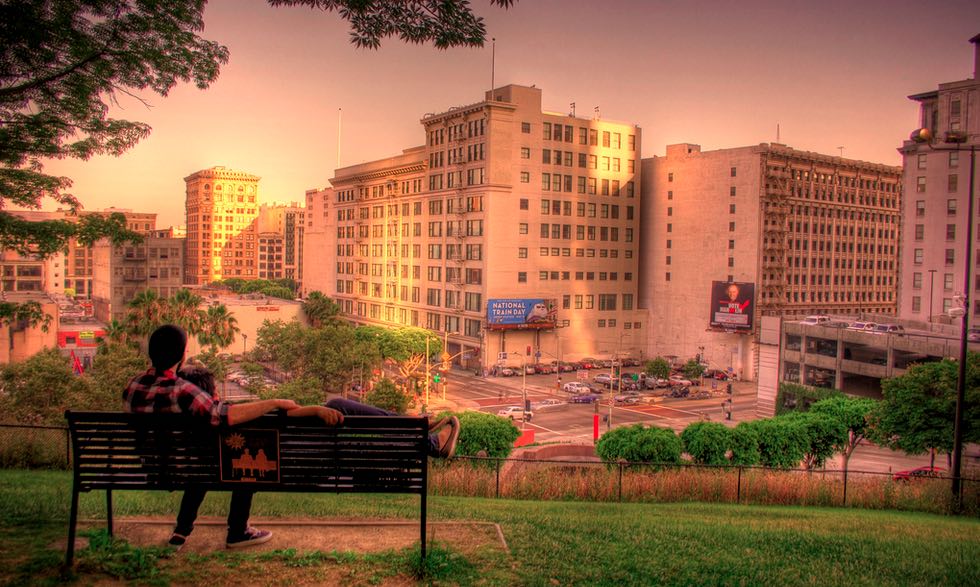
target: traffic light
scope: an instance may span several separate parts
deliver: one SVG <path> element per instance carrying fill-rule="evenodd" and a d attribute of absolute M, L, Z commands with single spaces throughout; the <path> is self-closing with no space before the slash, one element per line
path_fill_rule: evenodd
<path fill-rule="evenodd" d="M 619 364 L 614 364 L 613 368 L 614 370 L 614 377 L 616 378 L 620 378 L 621 374 L 621 368 Z"/>
<path fill-rule="evenodd" d="M 441 373 L 437 371 L 437 372 L 433 373 L 433 382 L 437 384 L 441 382 L 442 381 L 442 377 Z"/>

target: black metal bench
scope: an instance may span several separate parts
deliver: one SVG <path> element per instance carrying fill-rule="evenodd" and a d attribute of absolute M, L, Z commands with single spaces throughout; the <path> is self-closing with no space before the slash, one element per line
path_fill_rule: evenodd
<path fill-rule="evenodd" d="M 268 492 L 390 493 L 408 493 L 420 495 L 420 529 L 421 557 L 425 559 L 428 428 L 427 418 L 417 417 L 348 416 L 341 427 L 329 427 L 317 418 L 292 418 L 280 411 L 234 427 L 214 428 L 194 418 L 170 414 L 132 414 L 117 412 L 66 412 L 73 453 L 73 486 L 66 560 L 67 567 L 72 565 L 80 492 L 106 490 L 108 533 L 113 533 L 112 490 L 182 490 L 192 487 L 208 490 L 225 491 L 245 488 Z"/>

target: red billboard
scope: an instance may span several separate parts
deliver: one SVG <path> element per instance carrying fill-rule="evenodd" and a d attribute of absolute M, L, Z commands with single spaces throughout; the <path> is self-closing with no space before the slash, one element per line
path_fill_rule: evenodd
<path fill-rule="evenodd" d="M 754 301 L 754 283 L 712 281 L 709 321 L 711 328 L 741 331 L 750 331 L 753 327 Z"/>

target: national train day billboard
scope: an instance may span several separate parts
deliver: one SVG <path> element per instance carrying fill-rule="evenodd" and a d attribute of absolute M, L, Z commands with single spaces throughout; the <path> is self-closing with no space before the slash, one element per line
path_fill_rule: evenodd
<path fill-rule="evenodd" d="M 754 299 L 754 283 L 713 281 L 711 290 L 710 327 L 731 330 L 747 331 L 753 329 Z"/>
<path fill-rule="evenodd" d="M 555 300 L 541 299 L 489 299 L 487 307 L 487 323 L 490 330 L 511 329 L 547 329 L 556 327 L 557 304 Z"/>

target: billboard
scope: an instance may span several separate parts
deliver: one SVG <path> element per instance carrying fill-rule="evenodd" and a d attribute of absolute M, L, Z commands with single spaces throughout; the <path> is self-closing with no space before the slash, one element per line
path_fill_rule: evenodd
<path fill-rule="evenodd" d="M 750 331 L 753 327 L 754 301 L 754 283 L 713 281 L 711 289 L 710 327 L 731 330 Z"/>
<path fill-rule="evenodd" d="M 488 328 L 492 330 L 511 329 L 546 329 L 555 328 L 556 324 L 557 305 L 556 300 L 546 299 L 489 299 L 487 307 L 487 320 Z"/>

